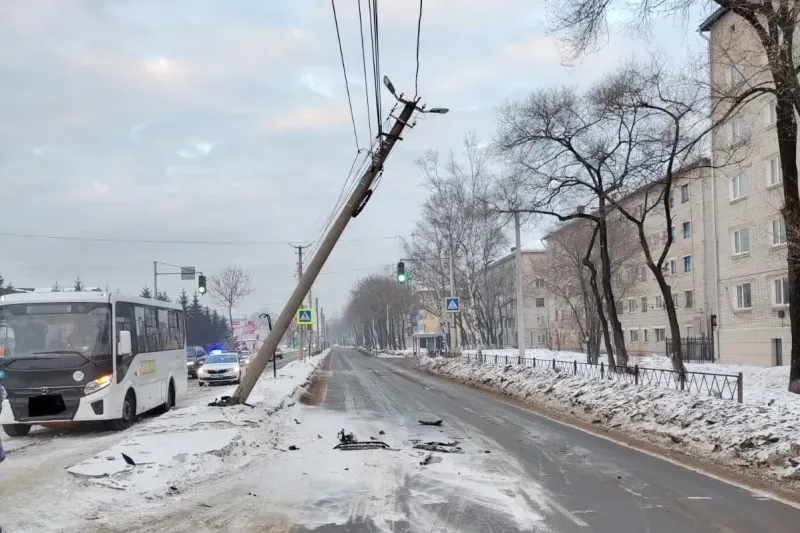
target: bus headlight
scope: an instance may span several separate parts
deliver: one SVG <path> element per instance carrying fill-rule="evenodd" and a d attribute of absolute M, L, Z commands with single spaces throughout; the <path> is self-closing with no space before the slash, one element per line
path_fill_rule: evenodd
<path fill-rule="evenodd" d="M 87 384 L 84 389 L 84 394 L 88 395 L 103 389 L 110 385 L 112 380 L 112 375 L 107 375 L 99 378 Z"/>

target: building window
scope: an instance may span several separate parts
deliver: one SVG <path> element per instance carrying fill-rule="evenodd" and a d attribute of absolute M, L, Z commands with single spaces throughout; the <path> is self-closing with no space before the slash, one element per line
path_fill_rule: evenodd
<path fill-rule="evenodd" d="M 727 80 L 729 84 L 730 88 L 736 88 L 740 86 L 744 82 L 744 78 L 740 70 L 734 65 L 728 66 L 727 76 Z"/>
<path fill-rule="evenodd" d="M 617 301 L 616 304 L 616 310 L 618 315 L 622 315 L 623 313 L 623 304 L 621 301 Z"/>
<path fill-rule="evenodd" d="M 671 194 L 669 197 L 669 204 L 670 208 L 674 207 L 674 196 Z"/>
<path fill-rule="evenodd" d="M 781 218 L 772 220 L 772 245 L 779 245 L 787 243 L 786 226 L 785 221 L 782 216 Z"/>
<path fill-rule="evenodd" d="M 676 264 L 674 259 L 670 259 L 666 261 L 663 266 L 662 269 L 665 275 L 669 275 L 671 276 L 676 274 Z"/>
<path fill-rule="evenodd" d="M 537 315 L 536 320 L 537 325 L 540 326 L 544 326 L 545 324 L 545 317 L 542 315 Z"/>
<path fill-rule="evenodd" d="M 748 193 L 748 179 L 745 173 L 739 173 L 734 175 L 732 179 L 732 199 L 737 199 L 745 197 Z"/>
<path fill-rule="evenodd" d="M 535 301 L 535 307 L 540 308 L 544 307 L 545 305 L 545 299 L 543 298 L 536 298 Z"/>
<path fill-rule="evenodd" d="M 657 199 L 655 203 L 653 204 L 652 213 L 655 214 L 660 214 L 661 212 L 661 206 L 660 199 Z"/>
<path fill-rule="evenodd" d="M 693 292 L 692 290 L 688 290 L 684 292 L 685 304 L 685 308 L 689 309 L 694 307 L 693 306 Z"/>
<path fill-rule="evenodd" d="M 689 222 L 685 222 L 682 224 L 682 228 L 683 238 L 687 239 L 691 238 L 691 223 Z"/>
<path fill-rule="evenodd" d="M 638 343 L 639 337 L 639 333 L 638 329 L 630 329 L 629 332 L 630 343 Z"/>
<path fill-rule="evenodd" d="M 657 342 L 665 342 L 666 335 L 666 331 L 665 328 L 654 328 L 655 340 Z"/>
<path fill-rule="evenodd" d="M 658 248 L 663 246 L 665 242 L 664 236 L 665 236 L 664 232 L 659 232 L 651 234 L 651 241 L 653 248 Z"/>
<path fill-rule="evenodd" d="M 784 277 L 773 280 L 773 301 L 774 305 L 781 305 L 779 306 L 789 305 L 789 300 L 790 296 L 789 291 L 789 281 L 788 277 Z"/>
<path fill-rule="evenodd" d="M 543 278 L 536 278 L 534 281 L 534 286 L 538 288 L 544 287 L 544 285 L 545 283 Z"/>
<path fill-rule="evenodd" d="M 648 300 L 647 296 L 643 296 L 645 297 L 641 297 L 641 310 L 643 313 L 648 311 Z"/>
<path fill-rule="evenodd" d="M 749 309 L 752 307 L 751 294 L 751 283 L 745 283 L 740 285 L 736 286 L 736 305 L 737 309 Z"/>
<path fill-rule="evenodd" d="M 683 264 L 684 272 L 691 272 L 692 268 L 691 254 L 683 257 Z"/>
<path fill-rule="evenodd" d="M 674 244 L 676 241 L 676 230 L 675 226 L 671 226 L 670 230 L 671 240 Z"/>
<path fill-rule="evenodd" d="M 731 141 L 734 144 L 738 143 L 744 140 L 746 136 L 746 124 L 744 118 L 740 116 L 737 116 L 732 119 L 730 123 Z"/>
<path fill-rule="evenodd" d="M 537 343 L 540 344 L 545 344 L 546 340 L 546 338 L 545 334 L 537 334 Z"/>
<path fill-rule="evenodd" d="M 655 297 L 655 303 L 654 308 L 657 310 L 663 310 L 665 306 L 664 305 L 663 296 L 659 295 Z"/>
<path fill-rule="evenodd" d="M 734 232 L 734 254 L 738 255 L 741 254 L 749 253 L 750 249 L 749 232 L 749 228 L 743 228 Z"/>
<path fill-rule="evenodd" d="M 678 294 L 676 293 L 671 293 L 672 299 L 673 301 L 673 305 L 677 308 L 679 304 L 678 303 Z"/>
<path fill-rule="evenodd" d="M 636 299 L 632 298 L 631 298 L 629 299 L 628 300 L 628 312 L 631 313 L 636 313 L 637 311 L 637 303 Z"/>
<path fill-rule="evenodd" d="M 768 105 L 768 109 L 767 111 L 768 115 L 769 125 L 774 125 L 777 121 L 777 99 L 771 99 Z M 783 35 L 781 32 L 779 35 Z"/>
<path fill-rule="evenodd" d="M 768 172 L 769 178 L 768 185 L 771 186 L 776 185 L 782 183 L 782 169 L 779 155 L 769 159 L 769 168 Z"/>
<path fill-rule="evenodd" d="M 649 344 L 649 331 L 648 329 L 644 329 L 642 330 L 643 338 L 643 343 L 647 344 L 648 342 Z"/>
<path fill-rule="evenodd" d="M 689 184 L 685 184 L 681 186 L 681 202 L 684 203 L 689 201 Z"/>

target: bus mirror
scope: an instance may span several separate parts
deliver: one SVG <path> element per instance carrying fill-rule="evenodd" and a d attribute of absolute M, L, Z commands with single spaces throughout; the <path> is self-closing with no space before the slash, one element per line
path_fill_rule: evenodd
<path fill-rule="evenodd" d="M 121 355 L 129 355 L 132 353 L 131 334 L 129 331 L 119 331 L 118 354 Z"/>

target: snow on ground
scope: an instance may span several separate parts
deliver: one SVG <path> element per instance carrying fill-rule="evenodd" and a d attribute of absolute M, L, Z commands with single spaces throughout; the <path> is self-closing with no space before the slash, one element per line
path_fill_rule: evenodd
<path fill-rule="evenodd" d="M 613 428 L 639 438 L 680 448 L 683 452 L 730 466 L 750 469 L 773 479 L 800 480 L 800 401 L 753 405 L 666 389 L 634 385 L 628 382 L 595 379 L 555 372 L 545 368 L 477 364 L 455 359 L 427 358 L 419 360 L 423 369 L 452 378 L 467 384 L 505 394 L 520 400 L 539 405 L 594 423 Z"/>
<path fill-rule="evenodd" d="M 327 352 L 302 361 L 295 361 L 284 367 L 275 379 L 267 372 L 257 383 L 247 402 L 254 407 L 241 405 L 224 408 L 208 406 L 195 406 L 170 412 L 141 427 L 129 438 L 113 447 L 67 469 L 70 473 L 96 484 L 156 496 L 177 490 L 229 467 L 231 462 L 246 461 L 247 449 L 258 444 L 250 438 L 250 432 L 241 430 L 264 425 L 272 413 L 281 408 L 300 386 L 307 382 L 310 375 L 327 354 Z M 231 395 L 237 387 L 233 386 L 220 389 L 219 396 Z M 133 459 L 135 466 L 128 465 L 123 458 L 123 453 Z"/>
<path fill-rule="evenodd" d="M 310 376 L 330 351 L 326 351 L 316 356 L 290 362 L 280 370 L 276 380 L 268 369 L 257 383 L 246 403 L 253 406 L 210 407 L 207 396 L 200 397 L 201 403 L 173 410 L 156 418 L 137 424 L 127 431 L 124 440 L 114 438 L 117 434 L 86 437 L 99 442 L 111 441 L 107 448 L 94 446 L 94 455 L 74 454 L 84 459 L 51 472 L 38 472 L 36 464 L 30 464 L 31 477 L 39 479 L 28 493 L 35 497 L 38 485 L 54 508 L 45 515 L 37 512 L 36 506 L 25 506 L 16 501 L 16 491 L 3 495 L 1 526 L 15 532 L 42 532 L 68 528 L 75 521 L 94 520 L 113 509 L 128 508 L 167 497 L 174 497 L 190 487 L 246 467 L 254 458 L 277 452 L 271 449 L 279 434 L 282 421 L 269 418 L 286 405 L 292 405 L 295 392 L 308 382 Z M 232 394 L 236 386 L 213 387 L 216 397 Z M 67 498 L 76 491 L 81 492 L 81 498 L 68 505 L 61 498 Z M 74 447 L 83 448 L 85 439 L 65 439 Z M 124 452 L 136 465 L 127 465 L 122 456 Z M 26 461 L 22 456 L 17 461 Z"/>

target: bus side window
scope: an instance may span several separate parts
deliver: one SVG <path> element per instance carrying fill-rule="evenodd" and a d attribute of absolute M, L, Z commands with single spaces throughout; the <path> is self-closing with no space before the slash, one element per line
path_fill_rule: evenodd
<path fill-rule="evenodd" d="M 134 358 L 138 352 L 138 341 L 135 330 L 135 313 L 133 304 L 123 302 L 118 302 L 115 309 L 116 337 L 116 342 L 119 343 L 119 331 L 127 331 L 131 332 L 131 339 L 132 353 L 128 355 L 116 354 L 117 376 L 117 383 L 121 382 L 126 375 Z"/>

